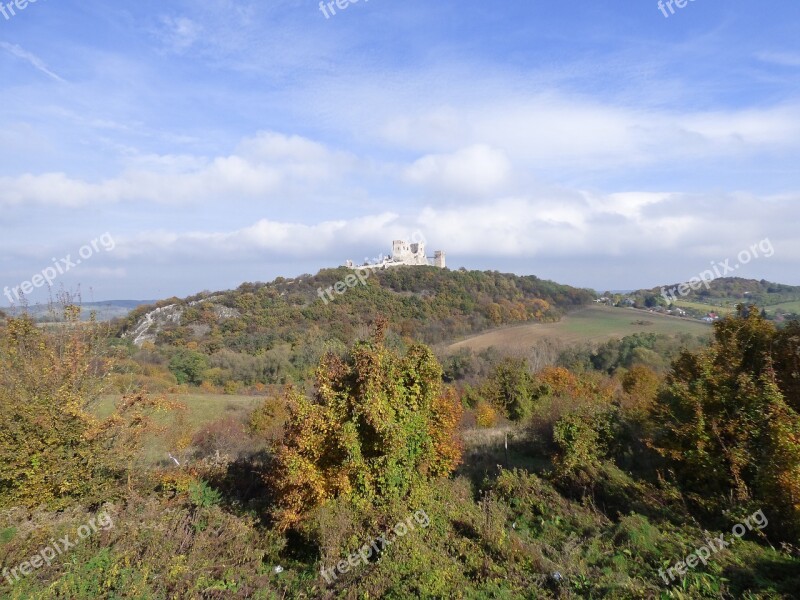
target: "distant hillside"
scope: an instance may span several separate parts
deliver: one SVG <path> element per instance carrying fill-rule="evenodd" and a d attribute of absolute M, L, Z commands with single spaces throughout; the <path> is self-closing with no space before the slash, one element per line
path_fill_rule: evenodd
<path fill-rule="evenodd" d="M 366 335 L 372 323 L 380 314 L 388 318 L 392 336 L 404 336 L 428 343 L 448 341 L 503 325 L 533 322 L 556 322 L 569 311 L 587 305 L 595 296 L 593 291 L 569 287 L 533 277 L 491 272 L 443 270 L 431 267 L 401 267 L 373 273 L 362 285 L 357 282 L 332 300 L 323 299 L 319 293 L 354 274 L 346 268 L 326 270 L 292 279 L 279 278 L 270 283 L 246 283 L 235 290 L 203 294 L 181 300 L 175 298 L 135 309 L 119 324 L 118 334 L 140 346 L 149 341 L 162 348 L 191 348 L 206 356 L 219 358 L 220 368 L 229 368 L 228 363 L 246 360 L 236 354 L 264 359 L 257 368 L 285 372 L 312 366 L 327 348 L 345 346 Z M 257 379 L 274 380 L 261 374 Z"/>
<path fill-rule="evenodd" d="M 81 313 L 81 320 L 89 320 L 93 314 L 98 321 L 108 321 L 126 317 L 131 311 L 140 306 L 152 304 L 153 300 L 109 300 L 111 301 L 80 303 Z M 2 310 L 10 316 L 17 316 L 24 313 L 30 315 L 36 322 L 58 322 L 64 319 L 59 306 L 41 305 L 37 304 L 25 307 L 6 308 Z"/>
<path fill-rule="evenodd" d="M 796 318 L 800 311 L 800 286 L 793 286 L 760 280 L 737 278 L 720 278 L 709 282 L 708 287 L 702 283 L 697 290 L 688 289 L 685 295 L 675 293 L 677 300 L 676 305 L 687 311 L 690 315 L 698 316 L 710 311 L 720 312 L 726 314 L 734 310 L 737 304 L 753 304 L 763 309 L 768 316 L 780 320 L 787 318 Z M 639 290 L 626 295 L 637 307 L 650 308 L 668 305 L 660 287 L 651 289 Z M 664 290 L 675 290 L 680 284 L 663 285 Z"/>

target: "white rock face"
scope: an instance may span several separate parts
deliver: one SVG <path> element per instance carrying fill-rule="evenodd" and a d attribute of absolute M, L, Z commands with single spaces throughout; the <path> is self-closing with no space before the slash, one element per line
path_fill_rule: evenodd
<path fill-rule="evenodd" d="M 123 334 L 123 338 L 132 340 L 137 347 L 148 341 L 153 342 L 166 325 L 179 325 L 186 307 L 175 304 L 157 308 L 145 314 L 138 322 L 133 330 Z M 240 312 L 235 309 L 215 304 L 211 306 L 217 318 L 221 320 L 240 317 Z M 191 306 L 212 302 L 220 297 L 216 296 L 192 302 L 187 305 Z"/>

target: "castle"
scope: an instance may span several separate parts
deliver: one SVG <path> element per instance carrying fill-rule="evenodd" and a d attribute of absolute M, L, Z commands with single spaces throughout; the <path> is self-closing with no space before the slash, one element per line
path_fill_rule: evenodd
<path fill-rule="evenodd" d="M 392 255 L 388 257 L 382 256 L 374 262 L 368 262 L 362 265 L 357 266 L 350 260 L 347 261 L 345 266 L 352 269 L 384 269 L 399 266 L 432 266 L 443 269 L 446 268 L 446 257 L 444 251 L 435 251 L 434 257 L 430 258 L 426 256 L 425 247 L 424 242 L 408 243 L 402 240 L 394 240 Z"/>

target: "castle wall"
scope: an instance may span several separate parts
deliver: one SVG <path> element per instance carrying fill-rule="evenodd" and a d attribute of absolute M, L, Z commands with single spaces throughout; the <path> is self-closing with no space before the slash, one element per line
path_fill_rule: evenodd
<path fill-rule="evenodd" d="M 381 262 L 374 264 L 367 264 L 358 266 L 354 266 L 352 261 L 348 260 L 345 266 L 352 269 L 376 269 L 400 266 L 435 266 L 441 268 L 445 268 L 445 254 L 441 251 L 436 251 L 435 256 L 432 262 L 426 255 L 426 250 L 423 242 L 409 244 L 402 240 L 393 240 L 393 256 L 383 258 Z"/>

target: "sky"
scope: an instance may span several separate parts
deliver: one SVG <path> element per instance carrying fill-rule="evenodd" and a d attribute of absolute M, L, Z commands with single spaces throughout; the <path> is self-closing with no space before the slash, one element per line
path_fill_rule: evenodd
<path fill-rule="evenodd" d="M 694 0 L 660 10 L 657 0 L 576 1 L 366 0 L 330 8 L 312 0 L 173 0 L 125 2 L 46 0 L 8 7 L 5 0 L 0 15 L 0 278 L 0 306 L 26 290 L 29 303 L 44 302 L 59 290 L 79 291 L 84 301 L 165 298 L 238 287 L 242 283 L 294 276 L 390 253 L 392 240 L 423 236 L 429 251 L 445 250 L 449 267 L 512 272 L 600 290 L 633 289 L 683 281 L 727 260 L 738 276 L 800 285 L 800 3 L 787 0 Z"/>

